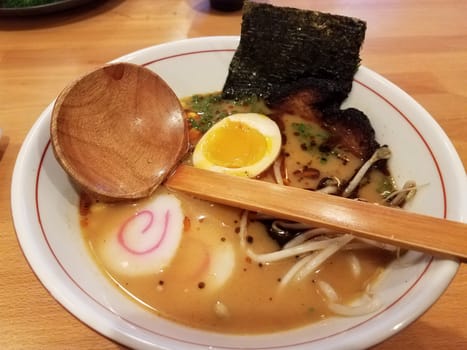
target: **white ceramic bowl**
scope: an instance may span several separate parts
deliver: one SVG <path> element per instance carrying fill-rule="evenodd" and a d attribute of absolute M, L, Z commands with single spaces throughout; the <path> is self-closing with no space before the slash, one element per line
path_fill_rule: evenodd
<path fill-rule="evenodd" d="M 380 311 L 363 317 L 333 318 L 320 323 L 295 330 L 265 335 L 243 336 L 219 334 L 188 328 L 160 318 L 138 306 L 120 293 L 101 273 L 90 256 L 80 234 L 77 205 L 78 196 L 55 159 L 50 145 L 49 126 L 52 102 L 41 115 L 29 133 L 20 151 L 14 171 L 12 186 L 12 210 L 14 222 L 20 244 L 31 266 L 44 285 L 61 304 L 85 323 L 106 336 L 129 347 L 144 349 L 306 349 L 312 345 L 320 349 L 343 349 L 366 348 L 383 340 L 401 330 L 433 304 L 449 284 L 459 265 L 454 261 L 434 259 L 428 256 L 412 252 L 390 267 L 376 287 L 384 306 Z M 466 222 L 467 208 L 467 184 L 463 167 L 450 141 L 429 114 L 404 92 L 374 72 L 362 67 L 356 75 L 352 91 L 345 104 L 363 110 L 370 118 L 380 143 L 390 145 L 394 155 L 389 164 L 399 184 L 408 179 L 414 179 L 419 184 L 426 184 L 410 204 L 409 210 Z M 164 78 L 180 97 L 222 89 L 230 60 L 238 44 L 238 37 L 210 37 L 185 40 L 152 47 L 124 56 L 116 61 L 127 61 L 143 65 L 155 71 Z"/>

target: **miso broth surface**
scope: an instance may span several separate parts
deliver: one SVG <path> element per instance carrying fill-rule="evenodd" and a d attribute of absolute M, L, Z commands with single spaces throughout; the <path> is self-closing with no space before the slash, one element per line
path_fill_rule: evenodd
<path fill-rule="evenodd" d="M 184 230 L 181 244 L 172 263 L 164 270 L 142 277 L 128 277 L 111 270 L 99 258 L 101 247 L 109 234 L 115 233 L 119 224 L 138 209 L 138 205 L 115 205 L 101 204 L 91 208 L 87 216 L 87 224 L 83 229 L 83 234 L 101 267 L 125 293 L 139 303 L 165 317 L 189 326 L 222 332 L 243 333 L 256 333 L 277 331 L 301 326 L 330 316 L 323 298 L 317 291 L 316 281 L 323 279 L 334 286 L 342 298 L 342 302 L 351 301 L 362 293 L 369 282 L 373 281 L 392 257 L 388 254 L 376 249 L 358 251 L 358 256 L 362 263 L 362 274 L 357 278 L 353 277 L 350 267 L 348 252 L 341 252 L 335 255 L 304 283 L 292 283 L 280 291 L 278 290 L 280 278 L 294 262 L 294 258 L 281 262 L 269 264 L 257 264 L 248 259 L 240 247 L 238 234 L 240 211 L 220 205 L 215 205 L 183 195 L 175 194 L 183 203 L 183 209 L 188 221 Z M 202 267 L 206 247 L 220 246 L 231 243 L 235 249 L 236 263 L 231 276 L 223 286 L 212 288 L 208 281 L 199 277 L 198 272 Z M 267 252 L 277 249 L 276 244 L 268 237 L 262 224 L 258 223 L 250 223 L 248 233 L 252 238 L 251 247 L 257 252 Z M 215 307 L 220 303 L 227 308 L 227 316 L 219 315 Z"/>
<path fill-rule="evenodd" d="M 181 242 L 171 263 L 164 268 L 144 276 L 130 277 L 119 273 L 106 264 L 102 256 L 107 240 L 116 233 L 120 224 L 153 199 L 132 203 L 110 204 L 94 203 L 82 213 L 82 232 L 96 261 L 117 287 L 136 302 L 164 317 L 192 327 L 228 333 L 257 333 L 279 331 L 297 327 L 321 320 L 332 315 L 327 308 L 324 297 L 318 291 L 316 282 L 320 280 L 328 282 L 335 288 L 343 304 L 359 297 L 394 257 L 392 253 L 376 249 L 366 249 L 353 252 L 341 251 L 334 255 L 305 281 L 292 282 L 280 290 L 279 285 L 280 279 L 296 260 L 292 258 L 279 262 L 267 264 L 256 264 L 247 257 L 240 245 L 239 233 L 241 210 L 202 201 L 180 193 L 172 193 L 162 187 L 153 195 L 171 193 L 181 201 L 185 219 Z M 304 150 L 299 130 L 315 133 L 317 139 L 326 137 L 326 131 L 319 126 L 297 116 L 285 115 L 282 121 L 282 131 L 287 141 L 282 147 L 292 186 L 316 189 L 321 178 L 333 175 L 348 181 L 362 164 L 361 160 L 342 150 L 324 154 L 317 148 Z M 216 95 L 207 95 L 184 100 L 192 130 L 202 133 L 213 123 L 229 114 L 248 111 L 271 112 L 258 101 L 224 102 Z M 224 284 L 218 286 L 213 275 L 207 279 L 202 274 L 211 255 L 228 248 L 234 252 L 235 262 L 230 276 Z M 274 251 L 280 248 L 267 234 L 265 226 L 259 222 L 250 222 L 248 226 L 248 246 L 257 253 Z M 369 181 L 361 190 L 360 196 L 374 202 L 382 202 L 381 187 L 392 187 L 391 178 L 374 170 Z M 350 254 L 355 254 L 361 263 L 361 274 L 356 278 L 351 270 Z M 319 177 L 303 177 L 299 174 L 305 166 L 319 169 Z M 260 176 L 267 181 L 274 181 L 270 171 Z"/>

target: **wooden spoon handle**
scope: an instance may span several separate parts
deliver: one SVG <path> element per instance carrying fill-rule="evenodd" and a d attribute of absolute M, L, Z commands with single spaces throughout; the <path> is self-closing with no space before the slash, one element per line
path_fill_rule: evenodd
<path fill-rule="evenodd" d="M 350 233 L 360 237 L 376 240 L 409 249 L 421 251 L 434 255 L 457 258 L 463 262 L 467 262 L 467 224 L 423 215 L 402 210 L 301 189 L 207 171 L 184 165 L 180 165 L 175 172 L 166 180 L 166 184 L 170 189 L 183 191 L 202 199 L 263 213 L 290 220 L 338 230 L 343 233 Z"/>

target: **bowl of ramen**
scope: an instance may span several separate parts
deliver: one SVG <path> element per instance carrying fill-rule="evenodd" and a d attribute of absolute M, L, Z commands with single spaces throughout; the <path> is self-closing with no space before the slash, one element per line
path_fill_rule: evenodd
<path fill-rule="evenodd" d="M 31 267 L 54 298 L 79 319 L 102 334 L 126 346 L 141 349 L 306 349 L 312 346 L 322 349 L 366 348 L 384 340 L 402 329 L 428 309 L 446 289 L 459 267 L 456 261 L 437 258 L 313 227 L 207 202 L 161 187 L 149 198 L 139 201 L 109 204 L 93 201 L 79 192 L 55 159 L 50 140 L 49 125 L 53 106 L 52 102 L 40 116 L 29 133 L 18 156 L 12 183 L 12 212 L 19 242 Z M 342 107 L 360 110 L 368 117 L 379 145 L 374 152 L 385 159 L 390 149 L 391 158 L 371 165 L 356 187 L 348 188 L 353 177 L 364 165 L 355 155 L 329 146 L 329 130 L 301 116 L 267 106 L 258 99 L 227 101 L 220 95 L 239 37 L 205 37 L 174 42 L 147 48 L 115 60 L 144 66 L 160 75 L 181 99 L 189 122 L 193 148 L 186 161 L 206 169 L 222 166 L 242 170 L 233 175 L 254 177 L 287 185 L 342 194 L 384 204 L 402 196 L 403 209 L 462 222 L 467 208 L 465 171 L 449 139 L 428 113 L 403 91 L 373 71 L 361 66 L 354 77 L 351 92 Z M 240 124 L 246 128 L 247 137 L 238 129 Z M 233 156 L 239 163 L 229 164 Z"/>

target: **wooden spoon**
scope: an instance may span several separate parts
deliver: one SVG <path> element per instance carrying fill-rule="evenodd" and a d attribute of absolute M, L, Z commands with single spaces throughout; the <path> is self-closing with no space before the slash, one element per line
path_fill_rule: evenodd
<path fill-rule="evenodd" d="M 59 95 L 53 109 L 50 128 L 52 144 L 55 155 L 61 165 L 83 190 L 95 197 L 106 201 L 128 199 L 135 199 L 149 196 L 166 177 L 188 150 L 188 140 L 183 109 L 176 95 L 162 79 L 150 70 L 137 65 L 126 63 L 116 63 L 99 69 L 74 82 Z"/>
<path fill-rule="evenodd" d="M 454 257 L 467 262 L 467 224 L 416 214 L 406 211 L 301 189 L 216 173 L 178 164 L 188 149 L 187 130 L 181 105 L 169 86 L 148 69 L 127 63 L 119 63 L 105 67 L 87 75 L 70 86 L 58 97 L 52 114 L 51 129 L 52 145 L 58 161 L 69 175 L 89 194 L 105 200 L 133 199 L 149 196 L 164 179 L 167 187 L 192 194 L 200 198 L 276 216 L 282 218 L 334 229 L 347 233 L 437 255 Z M 167 177 L 176 166 L 176 172 Z"/>

